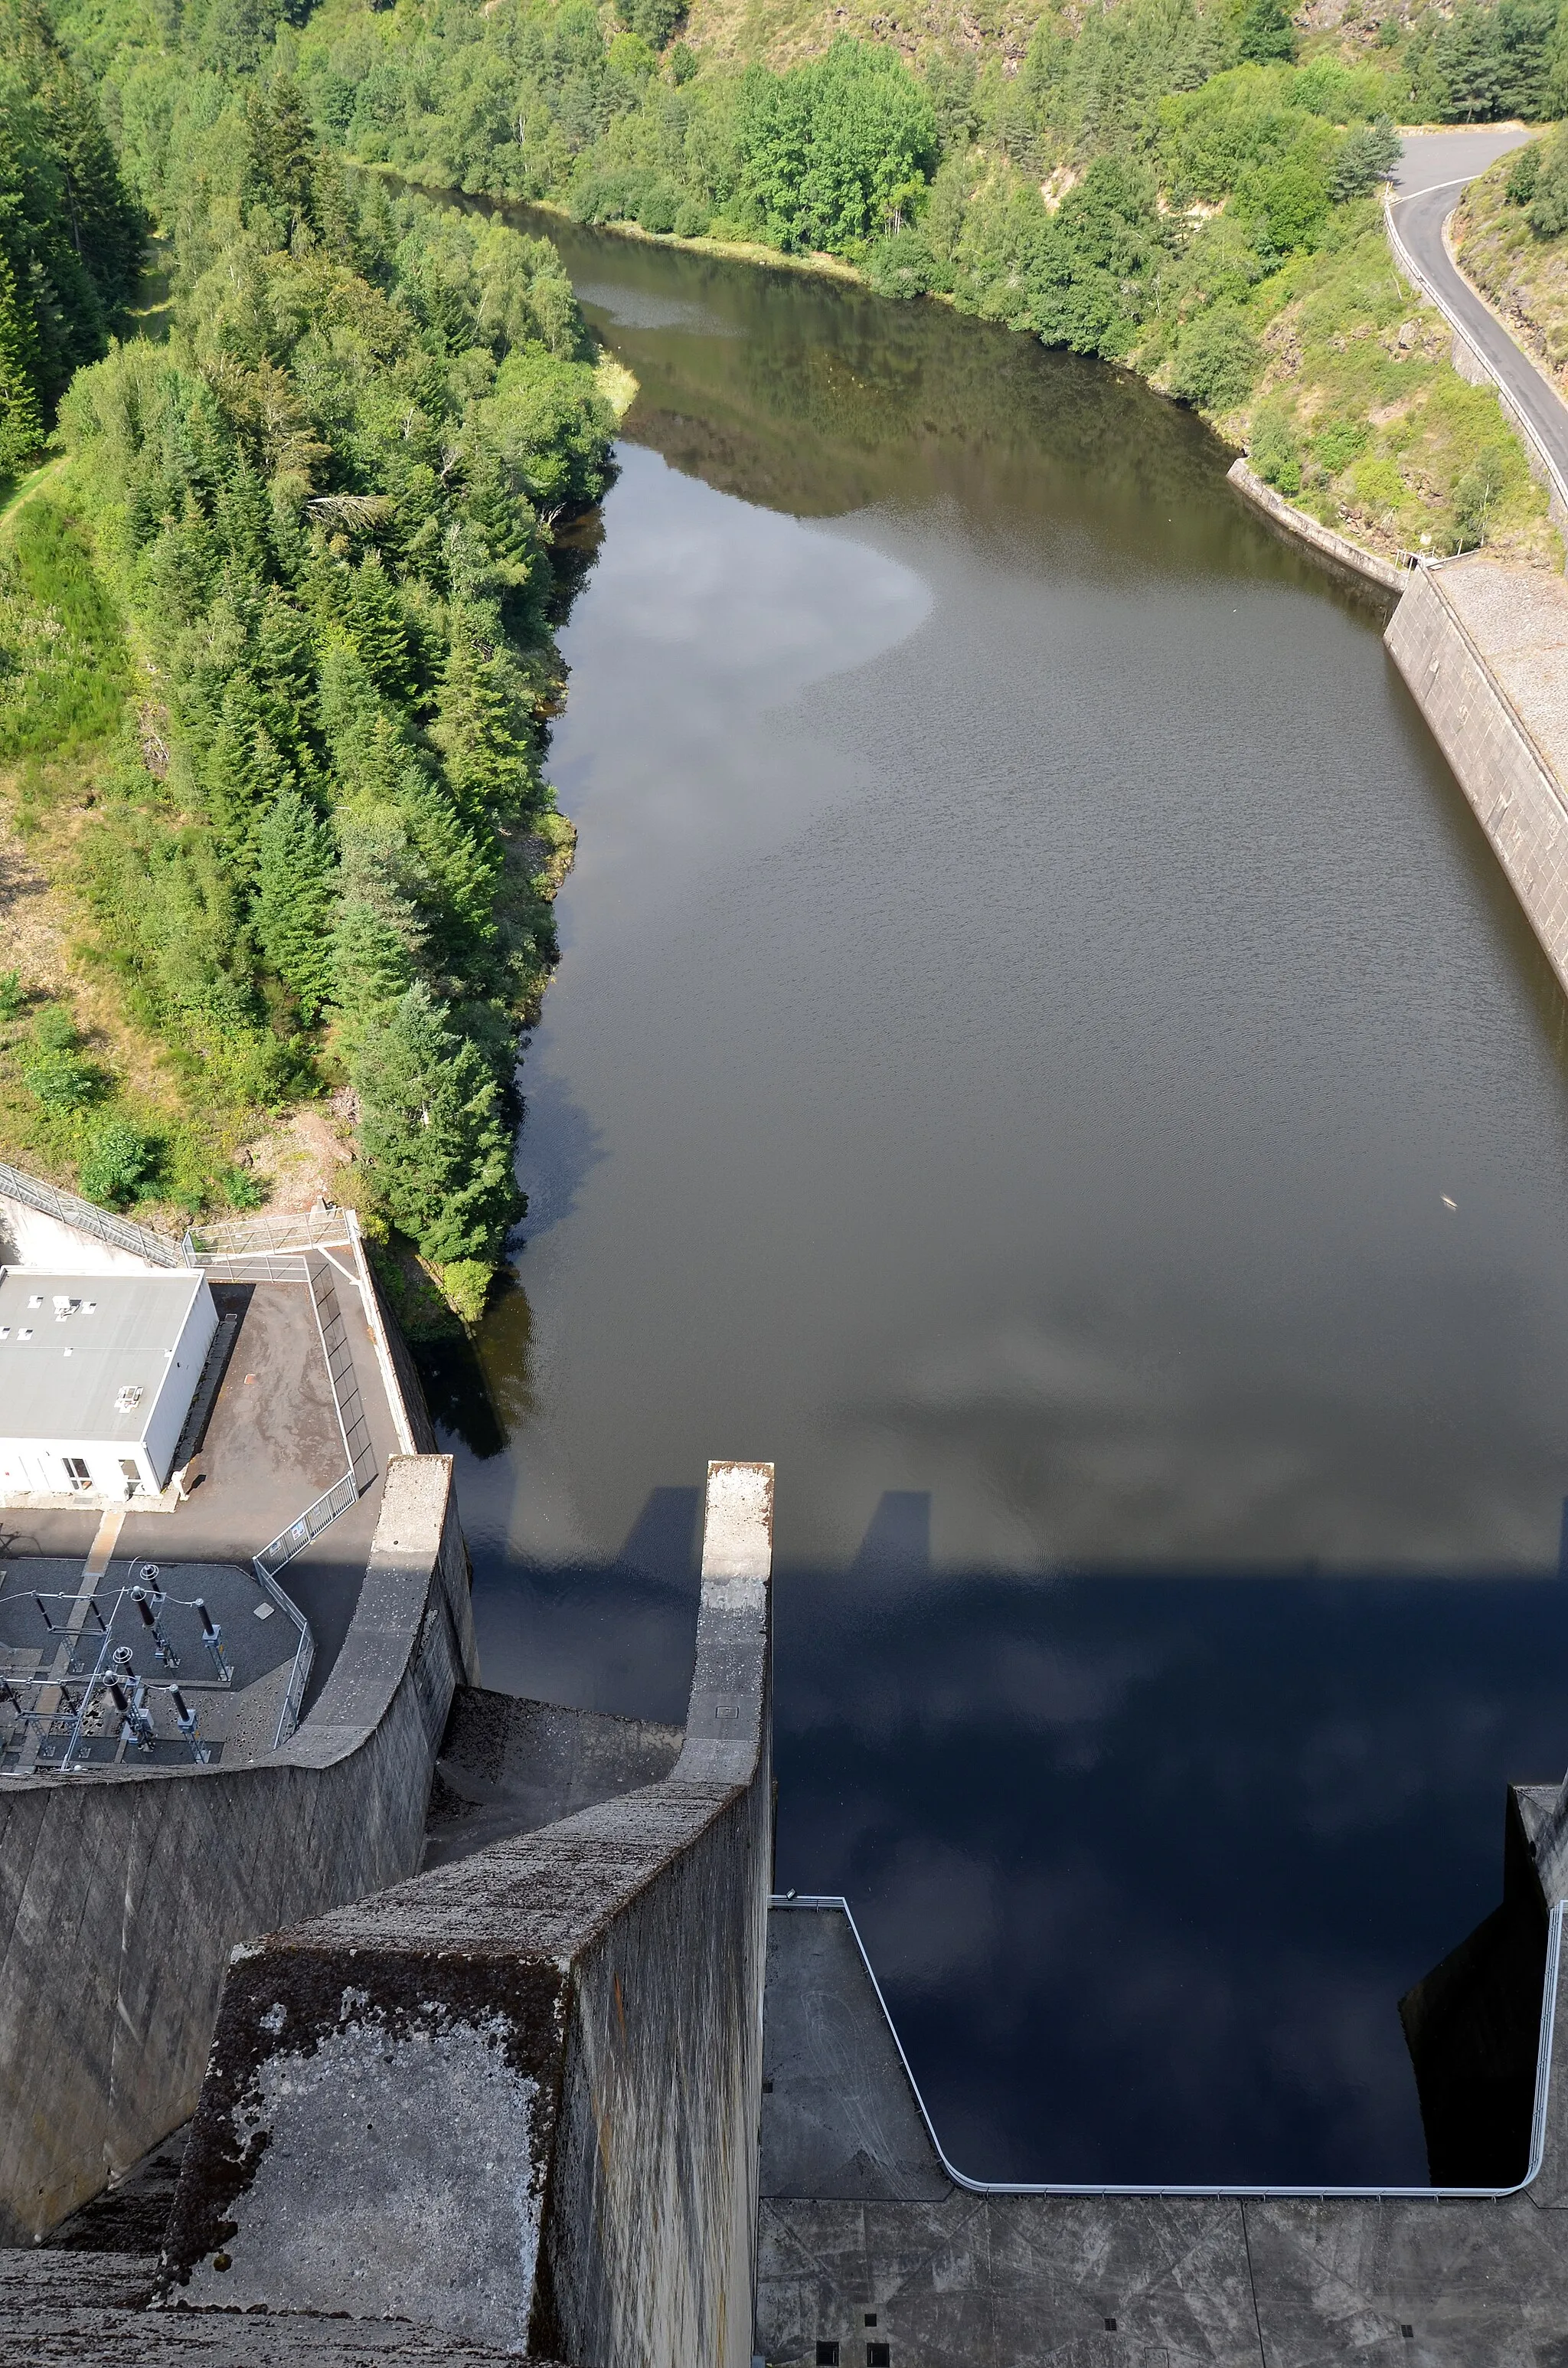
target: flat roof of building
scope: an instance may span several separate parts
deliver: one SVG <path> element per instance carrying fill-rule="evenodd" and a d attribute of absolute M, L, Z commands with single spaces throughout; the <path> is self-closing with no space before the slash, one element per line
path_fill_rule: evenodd
<path fill-rule="evenodd" d="M 58 1275 L 18 1269 L 0 1270 L 0 1439 L 137 1444 L 142 1440 L 166 1382 L 175 1350 L 206 1277 L 201 1271 Z"/>

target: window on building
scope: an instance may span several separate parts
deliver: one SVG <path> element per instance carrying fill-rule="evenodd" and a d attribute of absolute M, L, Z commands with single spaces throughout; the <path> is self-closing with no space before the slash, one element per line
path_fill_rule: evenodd
<path fill-rule="evenodd" d="M 120 1458 L 119 1469 L 125 1483 L 128 1495 L 139 1492 L 142 1486 L 142 1480 L 139 1464 L 132 1459 Z"/>
<path fill-rule="evenodd" d="M 68 1456 L 63 1459 L 69 1486 L 74 1490 L 86 1489 L 91 1484 L 91 1474 L 86 1461 L 79 1457 Z"/>
<path fill-rule="evenodd" d="M 839 2345 L 837 2341 L 819 2340 L 816 2344 L 815 2354 L 817 2368 L 839 2368 Z"/>
<path fill-rule="evenodd" d="M 867 2368 L 890 2368 L 891 2349 L 888 2342 L 870 2341 L 866 2345 Z"/>

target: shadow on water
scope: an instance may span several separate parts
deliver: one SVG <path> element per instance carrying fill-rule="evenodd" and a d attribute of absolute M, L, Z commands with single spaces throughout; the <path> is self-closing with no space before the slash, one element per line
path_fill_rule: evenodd
<path fill-rule="evenodd" d="M 1568 1656 L 1568 1596 L 1557 1577 L 1072 1571 L 1045 1577 L 930 1571 L 928 1497 L 892 1490 L 881 1500 L 846 1571 L 782 1567 L 777 1583 L 778 1885 L 848 1896 L 947 2151 L 971 2174 L 999 2178 L 1423 2183 L 1427 2158 L 1397 2003 L 1498 1901 L 1506 1782 L 1556 1778 L 1568 1753 L 1560 1673 Z M 487 1680 L 597 1708 L 676 1720 L 682 1716 L 695 1630 L 700 1493 L 655 1487 L 608 1566 L 478 1568 L 481 1634 L 505 1633 Z"/>

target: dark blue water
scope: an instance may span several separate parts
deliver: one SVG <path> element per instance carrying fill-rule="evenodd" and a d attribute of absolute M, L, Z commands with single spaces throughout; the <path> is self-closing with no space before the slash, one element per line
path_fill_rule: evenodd
<path fill-rule="evenodd" d="M 850 1896 L 949 2153 L 974 2175 L 1117 2180 L 1419 2180 L 1425 2154 L 1396 2001 L 1499 1897 L 1505 1783 L 1568 1766 L 1568 1657 L 1558 1551 L 1568 1472 L 1568 1133 L 1562 997 L 1381 643 L 1381 618 L 1271 539 L 1223 484 L 1224 456 L 1193 420 L 1124 377 L 945 314 L 583 234 L 566 247 L 593 317 L 642 381 L 601 534 L 583 538 L 552 775 L 582 842 L 560 909 L 563 960 L 525 1065 L 527 1224 L 472 1369 L 437 1380 L 460 1469 L 487 1678 L 540 1697 L 678 1715 L 690 1664 L 698 1492 L 710 1454 L 777 1461 L 778 1882 Z"/>

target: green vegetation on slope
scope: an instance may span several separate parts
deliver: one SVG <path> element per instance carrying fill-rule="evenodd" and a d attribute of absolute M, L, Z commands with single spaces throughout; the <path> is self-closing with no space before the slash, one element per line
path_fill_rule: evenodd
<path fill-rule="evenodd" d="M 417 181 L 565 206 L 577 219 L 846 261 L 887 296 L 932 294 L 1054 344 L 1128 363 L 1214 418 L 1278 486 L 1374 548 L 1464 549 L 1483 534 L 1522 556 L 1551 558 L 1555 546 L 1518 445 L 1489 394 L 1464 387 L 1445 367 L 1441 327 L 1394 279 L 1371 194 L 1393 160 L 1401 70 L 1371 52 L 1289 60 L 1299 37 L 1275 0 L 1238 7 L 1183 0 L 1125 0 L 1103 13 L 1041 15 L 1012 74 L 999 57 L 932 48 L 916 71 L 893 48 L 843 40 L 787 70 L 707 63 L 678 40 L 661 57 L 642 31 L 573 0 L 400 0 L 392 10 L 328 0 L 301 27 L 275 37 L 327 138 L 351 156 Z M 161 129 L 135 154 L 191 145 L 207 100 L 176 52 L 130 49 L 111 70 L 121 119 Z M 77 0 L 72 40 L 102 43 L 94 10 L 135 7 L 141 0 Z"/>
<path fill-rule="evenodd" d="M 59 407 L 68 477 L 17 507 L 0 560 L 0 750 L 51 760 L 21 783 L 35 828 L 54 788 L 75 812 L 67 861 L 93 915 L 95 957 L 132 1019 L 156 1038 L 184 1100 L 238 1117 L 346 1076 L 358 1103 L 363 1188 L 370 1205 L 415 1243 L 460 1304 L 475 1305 L 519 1206 L 511 1166 L 514 1048 L 554 959 L 551 900 L 568 834 L 540 773 L 546 723 L 562 685 L 551 629 L 550 522 L 597 502 L 606 482 L 611 419 L 554 249 L 360 183 L 318 145 L 298 91 L 283 76 L 228 90 L 215 82 L 167 139 L 131 152 L 140 184 L 172 232 L 175 304 L 169 342 L 130 341 L 77 374 Z M 103 1077 L 65 1092 L 55 1079 L 52 1154 L 133 1198 L 176 1181 L 111 1128 Z M 133 679 L 141 703 L 86 789 L 60 774 L 62 755 L 110 731 Z"/>
<path fill-rule="evenodd" d="M 37 0 L 8 0 L 0 12 L 0 483 L 19 474 L 35 456 L 74 369 L 103 353 L 137 276 L 144 232 L 141 213 L 126 191 L 91 92 L 63 53 Z"/>
<path fill-rule="evenodd" d="M 1568 127 L 1562 127 L 1501 162 L 1466 190 L 1453 225 L 1457 250 L 1465 271 L 1507 321 L 1513 332 L 1568 396 Z"/>

